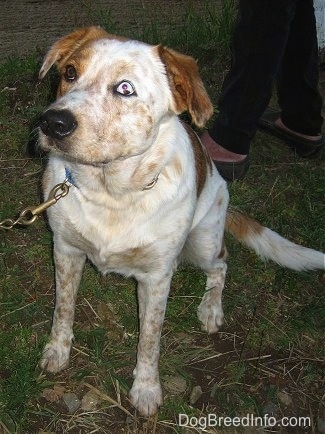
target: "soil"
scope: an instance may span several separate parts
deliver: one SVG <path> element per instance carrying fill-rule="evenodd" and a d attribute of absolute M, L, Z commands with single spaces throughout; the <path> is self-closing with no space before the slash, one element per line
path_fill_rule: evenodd
<path fill-rule="evenodd" d="M 111 15 L 115 24 L 119 27 L 129 29 L 138 27 L 140 23 L 148 22 L 153 15 L 159 10 L 173 14 L 179 14 L 184 8 L 184 4 L 191 2 L 179 0 L 160 0 L 159 2 L 150 0 L 108 0 L 92 1 L 84 0 L 0 0 L 0 47 L 1 59 L 5 60 L 8 56 L 23 55 L 36 48 L 45 49 L 57 39 L 77 27 L 96 24 L 100 24 L 102 20 L 107 21 Z M 194 6 L 199 8 L 213 2 L 211 0 L 203 2 L 197 0 Z"/>

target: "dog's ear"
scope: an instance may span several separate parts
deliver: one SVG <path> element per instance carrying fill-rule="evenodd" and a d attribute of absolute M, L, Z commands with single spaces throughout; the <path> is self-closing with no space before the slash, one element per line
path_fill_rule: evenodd
<path fill-rule="evenodd" d="M 55 42 L 46 55 L 39 73 L 39 79 L 43 79 L 51 67 L 55 63 L 59 64 L 67 58 L 78 48 L 88 41 L 94 39 L 109 37 L 108 33 L 99 26 L 91 26 L 93 27 L 81 28 Z"/>
<path fill-rule="evenodd" d="M 165 65 L 170 87 L 172 91 L 174 100 L 172 109 L 178 114 L 188 111 L 192 118 L 192 121 L 199 127 L 203 127 L 207 121 L 213 114 L 213 106 L 205 89 L 200 75 L 196 61 L 191 57 L 167 48 L 160 45 L 157 47 L 160 58 Z"/>

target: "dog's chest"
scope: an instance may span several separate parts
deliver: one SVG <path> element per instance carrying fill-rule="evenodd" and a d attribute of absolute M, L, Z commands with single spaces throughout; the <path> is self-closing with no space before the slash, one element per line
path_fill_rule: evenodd
<path fill-rule="evenodd" d="M 101 272 L 106 273 L 114 271 L 124 274 L 129 274 L 135 268 L 143 268 L 146 264 L 152 240 L 152 230 L 140 218 L 132 217 L 132 213 L 114 211 L 114 212 L 96 207 L 83 206 L 80 212 L 70 215 L 70 222 L 67 234 L 70 243 L 82 251 L 86 253 L 88 257 Z"/>
<path fill-rule="evenodd" d="M 147 272 L 165 256 L 161 253 L 167 251 L 171 248 L 176 248 L 183 238 L 190 224 L 188 206 L 182 205 L 176 210 L 165 206 L 149 214 L 144 204 L 140 202 L 120 210 L 112 209 L 87 201 L 74 200 L 60 204 L 66 208 L 60 211 L 61 219 L 64 215 L 66 219 L 64 226 L 64 238 L 68 244 L 73 246 L 86 254 L 93 264 L 103 273 L 115 272 L 129 276 Z M 56 232 L 58 216 L 53 215 L 50 221 L 53 231 Z"/>

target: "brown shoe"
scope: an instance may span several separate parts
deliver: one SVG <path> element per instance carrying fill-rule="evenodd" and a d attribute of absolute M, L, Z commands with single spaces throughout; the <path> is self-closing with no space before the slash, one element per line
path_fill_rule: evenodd
<path fill-rule="evenodd" d="M 214 163 L 217 169 L 220 174 L 227 182 L 231 182 L 235 180 L 242 180 L 245 176 L 249 168 L 250 163 L 249 158 L 249 154 L 244 160 L 237 162 L 225 162 L 213 160 Z"/>
<path fill-rule="evenodd" d="M 268 107 L 258 122 L 258 127 L 265 132 L 282 140 L 290 147 L 300 156 L 306 158 L 312 158 L 318 156 L 321 150 L 324 146 L 324 136 L 320 136 L 319 140 L 309 140 L 286 131 L 282 129 L 275 125 L 275 121 L 281 117 L 281 111 Z"/>

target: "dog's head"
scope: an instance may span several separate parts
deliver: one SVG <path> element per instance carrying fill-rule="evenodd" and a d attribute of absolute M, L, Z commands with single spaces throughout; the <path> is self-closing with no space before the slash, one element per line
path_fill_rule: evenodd
<path fill-rule="evenodd" d="M 142 154 L 153 144 L 161 124 L 171 116 L 188 111 L 196 125 L 202 127 L 212 114 L 212 105 L 202 83 L 195 60 L 190 57 L 161 46 L 153 46 L 109 34 L 99 27 L 90 27 L 78 30 L 56 42 L 46 56 L 39 74 L 40 80 L 44 77 L 53 64 L 56 64 L 61 78 L 57 94 L 57 99 L 41 116 L 40 144 L 43 148 L 67 155 L 83 163 L 98 164 Z"/>

